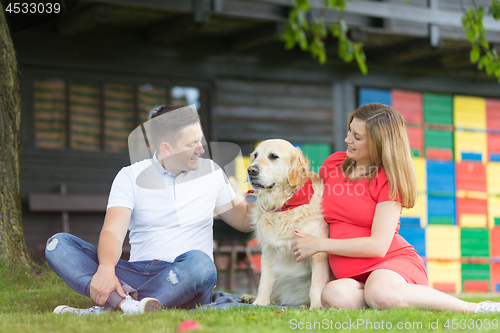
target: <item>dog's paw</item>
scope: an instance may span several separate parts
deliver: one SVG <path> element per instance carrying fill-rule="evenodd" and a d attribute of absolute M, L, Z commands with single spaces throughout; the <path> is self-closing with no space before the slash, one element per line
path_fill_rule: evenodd
<path fill-rule="evenodd" d="M 260 298 L 257 297 L 252 304 L 255 305 L 267 306 L 270 305 L 270 301 L 262 300 L 264 299 Z"/>
<path fill-rule="evenodd" d="M 240 302 L 243 303 L 253 304 L 256 298 L 256 296 L 249 295 L 247 294 L 243 294 L 241 297 Z"/>
<path fill-rule="evenodd" d="M 314 304 L 311 304 L 310 309 L 313 309 L 322 308 L 322 304 L 321 301 L 318 305 L 318 303 Z"/>

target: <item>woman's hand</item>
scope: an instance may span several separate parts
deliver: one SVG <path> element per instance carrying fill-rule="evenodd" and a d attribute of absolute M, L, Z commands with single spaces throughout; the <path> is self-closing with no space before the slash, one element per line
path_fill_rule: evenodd
<path fill-rule="evenodd" d="M 299 262 L 310 257 L 320 251 L 320 239 L 316 237 L 309 234 L 304 234 L 294 231 L 298 239 L 292 243 L 292 249 L 294 252 L 297 262 Z"/>

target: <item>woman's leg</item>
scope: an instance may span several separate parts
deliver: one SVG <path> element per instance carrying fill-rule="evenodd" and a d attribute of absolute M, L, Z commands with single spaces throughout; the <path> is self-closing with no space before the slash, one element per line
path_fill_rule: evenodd
<path fill-rule="evenodd" d="M 439 291 L 427 286 L 412 284 L 408 284 L 402 276 L 393 271 L 384 269 L 372 271 L 367 280 L 365 286 L 365 300 L 370 307 L 378 309 L 405 308 L 415 307 L 432 310 L 450 310 L 458 312 L 473 312 L 478 304 L 464 301 Z"/>
<path fill-rule="evenodd" d="M 330 308 L 357 309 L 361 309 L 367 306 L 364 296 L 364 284 L 349 278 L 345 278 L 332 281 L 327 284 L 323 290 L 322 295 L 322 303 L 323 307 Z"/>
<path fill-rule="evenodd" d="M 139 299 L 142 297 L 153 297 L 159 300 L 163 307 L 173 308 L 175 307 L 188 308 L 192 308 L 198 305 L 209 303 L 214 288 L 217 280 L 217 272 L 214 263 L 208 255 L 201 251 L 197 250 L 192 250 L 177 257 L 173 263 L 161 261 L 156 261 L 147 267 L 145 273 L 146 282 L 139 286 L 131 285 L 139 292 Z"/>

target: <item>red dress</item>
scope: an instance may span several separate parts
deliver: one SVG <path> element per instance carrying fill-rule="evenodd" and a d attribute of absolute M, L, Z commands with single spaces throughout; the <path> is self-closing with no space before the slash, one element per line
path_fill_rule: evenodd
<path fill-rule="evenodd" d="M 381 202 L 389 200 L 389 183 L 385 172 L 382 167 L 368 186 L 368 178 L 346 183 L 340 166 L 347 156 L 345 152 L 338 152 L 329 156 L 324 162 L 320 170 L 320 175 L 324 182 L 325 188 L 323 199 L 324 217 L 330 228 L 330 239 L 344 239 L 370 236 L 376 205 Z M 389 249 L 385 257 L 381 258 L 356 258 L 329 254 L 330 267 L 337 278 L 352 278 L 360 282 L 364 283 L 371 272 L 378 269 L 388 269 L 401 275 L 408 283 L 424 285 L 428 285 L 428 279 L 423 261 L 413 247 L 402 237 L 398 233 L 400 225 L 398 221 L 398 225 Z"/>

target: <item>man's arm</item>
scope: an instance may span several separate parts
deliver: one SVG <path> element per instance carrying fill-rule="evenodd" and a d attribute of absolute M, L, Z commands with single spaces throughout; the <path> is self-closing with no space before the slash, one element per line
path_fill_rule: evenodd
<path fill-rule="evenodd" d="M 246 204 L 245 200 L 242 200 L 237 197 L 229 203 L 225 205 L 216 207 L 215 211 L 222 220 L 234 228 L 238 230 L 244 232 L 248 232 L 252 230 L 250 224 L 251 220 L 250 215 L 250 211 L 255 204 Z M 236 204 L 236 199 L 240 202 Z"/>
<path fill-rule="evenodd" d="M 132 211 L 128 208 L 122 207 L 112 207 L 107 210 L 103 226 L 100 234 L 97 253 L 98 252 L 99 267 L 96 273 L 93 277 L 90 286 L 90 296 L 98 305 L 104 305 L 112 291 L 116 290 L 121 297 L 126 297 L 121 285 L 115 274 L 115 268 L 121 255 L 123 243 L 130 221 Z"/>

